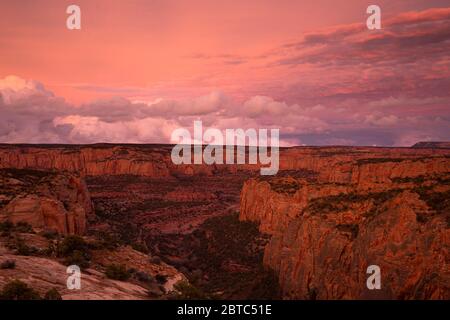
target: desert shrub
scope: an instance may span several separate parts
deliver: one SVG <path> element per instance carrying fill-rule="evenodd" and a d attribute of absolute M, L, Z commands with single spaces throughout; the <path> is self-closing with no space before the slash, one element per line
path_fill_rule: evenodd
<path fill-rule="evenodd" d="M 13 280 L 5 285 L 0 293 L 0 299 L 5 300 L 37 300 L 41 299 L 39 295 L 35 290 L 31 288 L 25 283 L 19 280 Z"/>
<path fill-rule="evenodd" d="M 88 245 L 84 239 L 82 237 L 74 235 L 70 235 L 66 237 L 58 244 L 58 249 L 57 247 L 58 253 L 62 256 L 67 256 L 71 254 L 75 251 L 79 251 L 83 252 L 88 251 Z"/>
<path fill-rule="evenodd" d="M 35 247 L 29 246 L 22 240 L 17 238 L 15 246 L 16 250 L 16 255 L 29 256 L 37 253 L 38 251 Z"/>
<path fill-rule="evenodd" d="M 163 284 L 167 282 L 167 276 L 159 274 L 158 273 L 155 277 L 156 281 L 161 284 Z"/>
<path fill-rule="evenodd" d="M 7 260 L 3 262 L 0 265 L 0 269 L 14 269 L 16 265 L 15 261 L 13 260 Z"/>
<path fill-rule="evenodd" d="M 142 242 L 133 242 L 131 246 L 134 250 L 147 254 L 149 253 L 149 250 L 146 244 Z"/>
<path fill-rule="evenodd" d="M 27 233 L 34 233 L 32 226 L 29 223 L 25 222 L 18 222 L 15 226 L 14 228 L 16 232 Z"/>
<path fill-rule="evenodd" d="M 105 273 L 106 276 L 111 279 L 116 280 L 125 281 L 129 279 L 131 275 L 124 265 L 110 264 L 112 265 L 107 266 Z"/>
<path fill-rule="evenodd" d="M 53 240 L 58 238 L 59 236 L 58 232 L 54 230 L 46 230 L 41 233 L 42 236 L 49 240 Z"/>
<path fill-rule="evenodd" d="M 97 241 L 97 245 L 98 249 L 106 249 L 113 250 L 119 246 L 120 246 L 120 241 L 118 237 L 114 234 L 112 234 L 108 232 L 105 232 L 101 231 L 103 232 L 98 232 L 96 235 Z"/>
<path fill-rule="evenodd" d="M 15 225 L 10 221 L 5 221 L 0 223 L 0 232 L 4 232 L 9 233 L 15 231 L 15 232 L 26 233 L 34 233 L 32 226 L 29 223 L 25 222 L 19 222 Z"/>
<path fill-rule="evenodd" d="M 186 281 L 180 281 L 174 285 L 174 288 L 178 291 L 178 295 L 174 297 L 175 299 L 188 300 L 194 300 L 204 299 L 202 300 L 208 299 L 208 296 L 202 291 L 198 288 L 192 285 Z"/>
<path fill-rule="evenodd" d="M 62 300 L 62 298 L 60 294 L 57 290 L 56 288 L 53 288 L 49 290 L 45 293 L 44 299 L 47 300 Z"/>
<path fill-rule="evenodd" d="M 300 186 L 297 181 L 293 180 L 273 179 L 275 180 L 270 180 L 268 181 L 270 185 L 272 190 L 278 193 L 282 193 L 292 195 L 296 193 L 300 188 Z"/>
<path fill-rule="evenodd" d="M 135 271 L 135 276 L 138 281 L 143 282 L 148 282 L 152 281 L 152 277 L 147 273 L 142 271 L 137 271 L 136 273 Z"/>
<path fill-rule="evenodd" d="M 450 206 L 450 189 L 449 191 L 441 192 L 429 192 L 419 191 L 420 198 L 426 202 L 429 207 L 433 210 L 435 210 L 437 214 L 445 213 L 449 212 Z"/>
<path fill-rule="evenodd" d="M 403 158 L 368 158 L 364 159 L 358 159 L 357 162 L 358 165 L 373 164 L 389 162 L 400 162 L 408 160 L 409 159 Z"/>
<path fill-rule="evenodd" d="M 14 229 L 14 224 L 12 222 L 8 221 L 3 221 L 5 222 L 0 222 L 0 231 L 3 232 L 8 232 L 12 231 L 13 227 Z"/>
<path fill-rule="evenodd" d="M 53 243 L 49 243 L 46 249 L 41 249 L 39 253 L 44 256 L 50 257 L 54 256 L 57 252 L 57 249 Z"/>
<path fill-rule="evenodd" d="M 0 236 L 3 237 L 9 237 L 11 236 L 11 232 L 9 231 L 2 231 L 1 233 L 0 231 Z"/>
<path fill-rule="evenodd" d="M 400 177 L 392 178 L 391 180 L 396 183 L 409 183 L 411 182 L 417 184 L 421 184 L 425 181 L 426 177 L 422 175 L 421 176 L 413 177 Z"/>
<path fill-rule="evenodd" d="M 65 263 L 68 265 L 76 265 L 80 267 L 81 269 L 85 269 L 89 267 L 90 266 L 90 262 L 89 257 L 83 252 L 78 250 L 74 250 L 70 255 L 65 258 Z"/>
<path fill-rule="evenodd" d="M 83 238 L 75 235 L 71 235 L 64 238 L 57 246 L 57 253 L 59 257 L 64 257 L 66 265 L 77 265 L 81 268 L 87 268 L 89 265 L 91 256 L 89 246 Z"/>

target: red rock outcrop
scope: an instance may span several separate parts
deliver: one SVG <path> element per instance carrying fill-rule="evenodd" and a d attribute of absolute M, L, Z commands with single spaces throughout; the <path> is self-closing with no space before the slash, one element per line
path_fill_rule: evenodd
<path fill-rule="evenodd" d="M 97 176 L 102 175 L 134 175 L 156 177 L 164 177 L 180 175 L 192 176 L 197 175 L 211 175 L 222 172 L 234 173 L 238 170 L 259 170 L 260 165 L 251 165 L 247 164 L 235 165 L 218 164 L 210 165 L 202 165 L 189 164 L 177 165 L 173 164 L 170 155 L 173 146 L 168 145 L 111 145 L 107 144 L 89 145 L 5 145 L 0 145 L 0 168 L 27 168 L 75 172 L 81 175 Z M 359 182 L 363 183 L 377 181 L 381 183 L 386 179 L 411 175 L 404 171 L 403 160 L 411 162 L 409 166 L 417 166 L 412 170 L 418 175 L 434 171 L 445 172 L 445 162 L 430 161 L 430 157 L 444 159 L 449 154 L 448 149 L 381 148 L 367 147 L 300 147 L 298 148 L 281 148 L 280 153 L 280 170 L 295 170 L 306 169 L 320 172 L 319 179 L 323 181 L 333 181 L 337 183 Z M 357 161 L 367 164 L 367 166 L 354 166 Z M 381 174 L 373 174 L 379 169 Z M 386 174 L 389 165 L 390 175 Z M 411 160 L 421 160 L 421 162 Z"/>
<path fill-rule="evenodd" d="M 83 234 L 86 229 L 86 221 L 89 215 L 93 214 L 93 210 L 89 194 L 85 183 L 83 179 L 72 174 L 27 170 L 3 170 L 0 170 L 0 178 L 3 189 L 0 193 L 2 194 L 2 207 L 0 207 L 0 221 L 10 221 L 13 223 L 25 222 L 31 225 L 35 230 L 53 230 L 63 234 Z"/>
<path fill-rule="evenodd" d="M 12 269 L 0 269 L 0 289 L 14 278 L 22 281 L 35 290 L 43 297 L 48 290 L 55 288 L 61 295 L 63 300 L 142 300 L 151 298 L 150 293 L 157 292 L 160 298 L 164 298 L 164 295 L 173 292 L 175 283 L 186 280 L 185 276 L 174 268 L 164 263 L 155 264 L 150 262 L 148 255 L 138 252 L 127 246 L 123 246 L 110 250 L 93 250 L 91 265 L 88 269 L 82 271 L 81 286 L 80 290 L 71 290 L 67 288 L 67 266 L 54 257 L 39 256 L 23 256 L 15 254 L 8 249 L 7 239 L 0 237 L 0 264 L 6 261 L 14 261 L 16 266 Z M 155 283 L 150 284 L 137 281 L 120 281 L 109 279 L 104 272 L 106 267 L 112 263 L 125 265 L 129 269 L 133 268 L 148 275 L 152 279 L 159 275 L 164 276 L 167 280 L 161 288 Z M 40 249 L 46 249 L 52 241 L 36 234 L 20 234 L 19 236 L 27 245 L 36 247 Z"/>
<path fill-rule="evenodd" d="M 224 165 L 198 165 L 190 164 L 174 165 L 171 159 L 171 146 L 147 145 L 138 145 L 120 146 L 108 145 L 62 146 L 54 145 L 50 146 L 6 145 L 0 145 L 0 168 L 26 168 L 52 170 L 74 172 L 83 176 L 120 175 L 133 175 L 155 177 L 164 177 L 180 175 L 190 176 L 197 175 L 211 175 L 215 172 L 232 170 L 236 168 Z M 245 166 L 241 168 L 247 168 L 257 169 L 257 166 Z"/>
<path fill-rule="evenodd" d="M 280 156 L 280 170 L 276 177 L 262 177 L 245 182 L 241 193 L 240 219 L 258 222 L 260 230 L 271 235 L 271 239 L 265 249 L 264 263 L 276 271 L 285 298 L 318 299 L 383 298 L 449 299 L 450 295 L 449 272 L 449 183 L 450 151 L 446 149 L 406 148 L 335 147 L 313 148 L 282 148 Z M 130 175 L 157 178 L 154 194 L 149 194 L 149 188 L 142 194 L 133 189 L 111 190 L 118 194 L 131 192 L 136 202 L 134 219 L 147 228 L 160 232 L 166 226 L 169 232 L 180 232 L 185 225 L 191 224 L 198 210 L 183 204 L 200 200 L 209 203 L 227 201 L 227 192 L 235 192 L 243 179 L 257 174 L 249 171 L 260 168 L 256 165 L 174 165 L 170 158 L 171 146 L 103 145 L 81 146 L 4 146 L 0 147 L 0 168 L 39 169 L 57 171 L 67 179 L 75 173 L 84 176 L 97 176 L 97 181 L 112 176 Z M 50 226 L 64 233 L 79 233 L 83 220 L 64 195 L 84 193 L 67 191 L 56 192 L 45 189 L 41 193 L 16 191 L 0 195 L 1 208 L 11 216 L 21 217 L 35 227 Z M 216 174 L 220 184 L 233 186 L 218 193 L 202 185 L 202 190 L 189 190 L 183 193 L 177 186 L 188 175 L 190 184 L 203 183 L 199 176 L 214 179 Z M 380 266 L 382 274 L 382 290 L 368 290 L 365 283 L 367 278 L 366 267 L 373 264 Z M 113 213 L 117 210 L 107 196 L 101 205 Z M 20 186 L 23 181 L 11 178 L 7 184 Z M 77 203 L 88 203 L 85 197 L 71 197 Z M 75 185 L 66 180 L 60 184 L 66 186 Z M 83 205 L 85 218 L 90 210 Z M 176 228 L 167 223 L 166 218 L 173 224 L 180 224 Z M 225 179 L 240 180 L 234 184 Z M 141 182 L 136 181 L 135 186 L 139 190 Z M 215 212 L 214 207 L 208 206 L 208 211 Z M 101 191 L 104 185 L 100 184 L 96 187 Z M 173 211 L 174 201 L 178 207 Z M 169 179 L 172 185 L 167 189 Z"/>
<path fill-rule="evenodd" d="M 245 182 L 241 195 L 240 219 L 258 222 L 261 231 L 273 235 L 265 250 L 264 263 L 276 271 L 285 299 L 366 299 L 378 298 L 395 299 L 450 299 L 450 271 L 449 267 L 450 229 L 449 187 L 450 163 L 447 150 L 426 158 L 424 154 L 419 156 L 408 148 L 403 152 L 396 151 L 395 159 L 390 153 L 379 159 L 367 159 L 335 155 L 311 154 L 303 159 L 280 162 L 288 166 L 292 175 L 298 174 L 297 167 L 317 174 L 311 178 L 291 178 L 252 179 Z M 381 269 L 381 290 L 369 290 L 366 285 L 367 276 L 366 271 L 369 265 L 378 265 Z"/>

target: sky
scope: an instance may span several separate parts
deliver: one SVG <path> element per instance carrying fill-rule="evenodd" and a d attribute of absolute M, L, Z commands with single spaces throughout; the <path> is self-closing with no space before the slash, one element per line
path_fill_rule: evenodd
<path fill-rule="evenodd" d="M 0 3 L 0 143 L 95 143 L 99 142 L 156 143 L 171 143 L 171 133 L 178 127 L 192 128 L 194 120 L 202 120 L 204 126 L 221 129 L 252 128 L 280 128 L 281 145 L 354 145 L 409 146 L 419 141 L 450 140 L 450 6 L 448 0 L 378 0 L 374 2 L 355 0 L 317 0 L 313 1 L 287 0 L 149 0 L 145 1 L 83 0 L 64 1 L 23 0 Z M 366 7 L 376 3 L 381 9 L 382 30 L 368 30 Z M 68 30 L 66 7 L 76 3 L 81 9 L 81 30 Z"/>

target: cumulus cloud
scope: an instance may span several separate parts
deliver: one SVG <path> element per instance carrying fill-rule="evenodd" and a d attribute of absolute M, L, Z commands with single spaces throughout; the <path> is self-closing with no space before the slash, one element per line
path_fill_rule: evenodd
<path fill-rule="evenodd" d="M 404 114 L 402 108 L 396 111 L 396 106 L 403 106 L 404 100 L 393 98 L 382 99 L 356 111 L 347 105 L 357 104 L 358 100 L 339 106 L 330 107 L 320 104 L 305 106 L 279 101 L 267 96 L 254 96 L 240 103 L 218 91 L 192 99 L 172 100 L 158 99 L 151 101 L 135 101 L 118 97 L 75 106 L 56 96 L 38 82 L 14 77 L 8 77 L 0 81 L 0 111 L 2 116 L 0 120 L 0 142 L 13 143 L 93 143 L 102 142 L 151 143 L 169 143 L 173 129 L 184 127 L 192 130 L 193 120 L 202 120 L 205 128 L 212 127 L 220 130 L 242 128 L 276 128 L 280 129 L 282 145 L 325 144 L 405 145 L 416 138 L 431 139 L 448 139 L 446 129 L 450 121 L 446 115 L 435 115 L 431 116 Z M 441 98 L 426 98 L 422 100 L 405 100 L 416 105 L 442 103 Z"/>
<path fill-rule="evenodd" d="M 421 140 L 449 140 L 450 114 L 450 61 L 448 53 L 450 49 L 450 7 L 402 14 L 383 21 L 383 30 L 369 32 L 363 23 L 339 26 L 305 35 L 298 40 L 275 49 L 255 60 L 261 68 L 247 69 L 251 58 L 223 55 L 209 58 L 217 60 L 226 60 L 230 63 L 237 59 L 246 60 L 241 66 L 238 62 L 233 68 L 244 79 L 234 83 L 235 77 L 224 83 L 203 75 L 185 83 L 179 83 L 150 89 L 129 87 L 119 88 L 100 87 L 87 84 L 79 86 L 79 90 L 91 90 L 119 96 L 75 106 L 56 96 L 37 81 L 11 76 L 0 79 L 0 142 L 13 143 L 86 143 L 107 142 L 170 143 L 171 132 L 178 127 L 192 128 L 193 120 L 202 120 L 204 126 L 223 130 L 227 128 L 279 128 L 282 141 L 285 145 L 325 145 L 329 144 L 407 146 Z M 215 90 L 216 82 L 228 89 L 223 92 Z M 209 93 L 196 96 L 189 93 L 199 91 Z"/>

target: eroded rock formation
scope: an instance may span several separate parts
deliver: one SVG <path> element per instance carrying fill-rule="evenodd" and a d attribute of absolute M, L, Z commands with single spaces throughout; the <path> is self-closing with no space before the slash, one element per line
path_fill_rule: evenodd
<path fill-rule="evenodd" d="M 1 194 L 0 221 L 9 221 L 15 224 L 20 222 L 27 223 L 38 231 L 53 230 L 63 234 L 84 234 L 86 227 L 86 220 L 93 212 L 91 200 L 85 183 L 83 179 L 73 174 L 33 170 L 0 169 L 0 179 L 2 187 Z"/>
<path fill-rule="evenodd" d="M 354 155 L 341 155 L 339 148 L 333 153 L 318 149 L 316 153 L 309 153 L 303 160 L 299 157 L 283 163 L 290 169 L 290 177 L 281 177 L 252 179 L 246 182 L 241 193 L 240 219 L 258 222 L 261 231 L 273 235 L 265 250 L 264 263 L 276 271 L 285 298 L 296 299 L 353 299 L 357 298 L 418 299 L 448 299 L 450 295 L 449 247 L 450 243 L 450 188 L 449 184 L 450 162 L 447 151 L 435 152 L 427 151 L 430 156 L 418 155 L 413 149 L 395 150 L 382 156 L 372 153 L 371 158 L 362 158 L 360 152 Z M 367 275 L 366 270 L 369 265 L 377 265 L 381 268 L 382 290 L 368 290 L 366 285 Z"/>
<path fill-rule="evenodd" d="M 264 263 L 276 272 L 284 298 L 316 299 L 387 298 L 446 299 L 450 298 L 449 251 L 449 177 L 450 153 L 449 149 L 347 147 L 293 148 L 281 149 L 280 170 L 275 177 L 260 177 L 258 166 L 246 165 L 173 165 L 170 159 L 170 146 L 105 145 L 83 146 L 4 146 L 0 148 L 0 164 L 2 180 L 0 219 L 27 222 L 37 229 L 54 229 L 61 233 L 83 233 L 86 219 L 93 210 L 82 179 L 87 176 L 97 212 L 97 224 L 91 231 L 110 233 L 112 225 L 117 234 L 156 242 L 152 250 L 158 249 L 158 236 L 193 232 L 207 217 L 224 214 L 236 208 L 239 191 L 244 181 L 240 199 L 240 219 L 257 222 L 260 230 L 271 237 L 265 248 Z M 373 264 L 380 266 L 382 274 L 382 290 L 368 290 L 366 286 L 366 268 Z M 117 257 L 106 250 L 96 263 L 128 255 L 119 250 Z M 108 298 L 125 298 L 131 296 L 121 290 Z M 136 259 L 136 253 L 130 254 L 130 261 Z M 12 176 L 6 173 L 18 169 Z"/>

